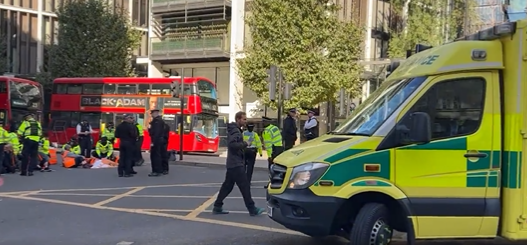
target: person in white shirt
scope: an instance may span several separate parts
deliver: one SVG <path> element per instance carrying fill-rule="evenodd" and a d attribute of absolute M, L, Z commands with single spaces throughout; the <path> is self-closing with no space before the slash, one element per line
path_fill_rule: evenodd
<path fill-rule="evenodd" d="M 84 120 L 76 126 L 76 131 L 78 138 L 79 145 L 81 149 L 81 153 L 84 157 L 89 158 L 91 157 L 91 151 L 93 147 L 92 134 L 94 131 L 91 126 L 85 118 Z"/>
<path fill-rule="evenodd" d="M 309 119 L 307 120 L 306 121 L 304 127 L 304 134 L 306 138 L 306 141 L 308 141 L 318 137 L 318 122 L 315 116 L 314 115 L 315 113 L 309 109 L 308 114 Z"/>

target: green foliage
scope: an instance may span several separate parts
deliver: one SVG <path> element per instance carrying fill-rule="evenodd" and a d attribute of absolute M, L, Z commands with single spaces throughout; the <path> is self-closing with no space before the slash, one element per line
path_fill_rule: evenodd
<path fill-rule="evenodd" d="M 276 65 L 281 68 L 284 74 L 285 81 L 294 85 L 292 100 L 284 102 L 286 107 L 311 107 L 325 101 L 335 101 L 337 93 L 342 87 L 354 95 L 360 86 L 359 77 L 362 69 L 357 62 L 362 53 L 362 45 L 363 29 L 353 22 L 342 22 L 333 14 L 338 10 L 338 6 L 328 6 L 324 0 L 304 0 L 300 5 L 297 0 L 254 0 L 251 4 L 251 13 L 246 20 L 251 32 L 252 43 L 245 50 L 246 58 L 238 60 L 238 73 L 244 84 L 258 95 L 266 105 L 277 106 L 268 100 L 268 83 L 266 70 L 272 65 Z"/>
<path fill-rule="evenodd" d="M 73 1 L 59 9 L 57 13 L 58 19 L 58 44 L 53 46 L 50 51 L 50 62 L 49 71 L 53 77 L 84 77 L 107 76 L 135 76 L 131 65 L 132 51 L 137 48 L 140 43 L 141 33 L 133 29 L 128 18 L 128 14 L 113 10 L 105 1 L 93 0 Z"/>
<path fill-rule="evenodd" d="M 457 0 L 446 1 L 428 0 L 393 0 L 391 2 L 393 11 L 390 17 L 392 23 L 398 23 L 390 27 L 389 31 L 391 35 L 388 52 L 390 57 L 398 58 L 405 57 L 407 50 L 413 50 L 416 44 L 421 43 L 436 46 L 455 39 L 464 32 L 467 34 L 465 28 L 469 23 L 474 24 L 477 20 L 474 10 L 475 1 Z"/>
<path fill-rule="evenodd" d="M 7 72 L 8 66 L 7 47 L 7 41 L 5 36 L 0 34 L 0 75 L 2 75 L 6 70 Z"/>

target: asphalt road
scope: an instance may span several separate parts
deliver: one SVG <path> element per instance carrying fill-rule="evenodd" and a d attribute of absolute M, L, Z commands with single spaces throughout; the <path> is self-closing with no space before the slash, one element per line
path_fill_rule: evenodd
<path fill-rule="evenodd" d="M 147 177 L 149 167 L 136 167 L 139 174 L 132 178 L 117 178 L 115 169 L 69 169 L 58 168 L 53 173 L 38 173 L 32 177 L 23 177 L 16 175 L 2 175 L 3 184 L 0 188 L 0 245 L 52 244 L 57 245 L 223 245 L 229 244 L 234 245 L 347 245 L 345 240 L 337 238 L 330 238 L 319 241 L 292 232 L 271 221 L 266 215 L 251 218 L 245 209 L 239 192 L 236 188 L 223 206 L 232 212 L 227 215 L 214 215 L 210 213 L 212 203 L 224 176 L 224 170 L 219 168 L 180 166 L 172 166 L 171 175 L 155 178 Z M 266 173 L 258 170 L 254 175 L 253 195 L 257 206 L 265 207 L 265 192 L 262 186 L 265 181 Z M 482 241 L 473 243 L 449 242 L 427 242 L 419 244 L 486 244 Z"/>

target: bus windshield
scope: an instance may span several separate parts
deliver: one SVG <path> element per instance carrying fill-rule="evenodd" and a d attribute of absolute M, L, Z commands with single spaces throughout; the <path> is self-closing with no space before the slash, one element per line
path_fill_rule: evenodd
<path fill-rule="evenodd" d="M 217 116 L 216 116 L 205 114 L 194 115 L 193 126 L 193 131 L 199 133 L 207 138 L 214 138 L 218 136 L 218 127 Z"/>
<path fill-rule="evenodd" d="M 382 124 L 426 79 L 426 77 L 415 77 L 417 78 L 404 79 L 384 84 L 376 91 L 362 104 L 361 104 L 348 120 L 335 130 L 329 133 L 340 135 L 360 135 L 371 136 Z"/>

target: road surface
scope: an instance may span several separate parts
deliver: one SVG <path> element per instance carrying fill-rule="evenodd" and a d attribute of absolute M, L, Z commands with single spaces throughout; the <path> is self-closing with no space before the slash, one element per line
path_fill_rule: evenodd
<path fill-rule="evenodd" d="M 347 245 L 345 240 L 338 238 L 330 238 L 318 241 L 283 228 L 264 215 L 256 217 L 250 217 L 245 209 L 239 192 L 236 188 L 225 202 L 225 208 L 232 212 L 227 215 L 211 215 L 211 205 L 225 174 L 223 167 L 213 167 L 189 166 L 187 165 L 171 166 L 171 175 L 156 178 L 146 177 L 149 170 L 148 166 L 136 167 L 139 174 L 131 178 L 118 178 L 115 169 L 68 169 L 58 168 L 53 173 L 38 173 L 32 177 L 23 177 L 16 175 L 1 176 L 4 182 L 0 189 L 0 245 L 52 244 L 57 245 L 227 245 Z M 253 195 L 257 206 L 265 207 L 265 192 L 262 186 L 268 174 L 261 170 L 254 173 Z M 458 242 L 436 243 L 426 242 L 421 244 L 441 244 L 445 245 L 464 244 L 486 244 L 485 242 L 465 243 Z M 225 161 L 219 157 L 217 162 Z M 402 241 L 395 245 L 403 245 Z"/>

